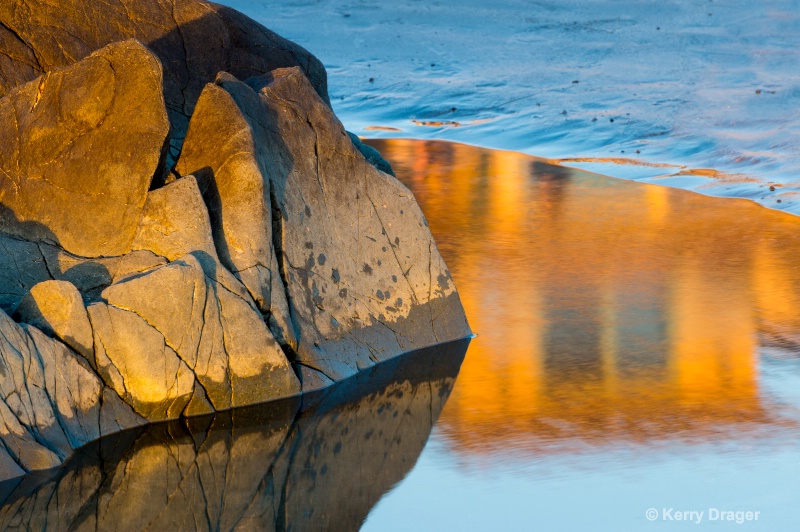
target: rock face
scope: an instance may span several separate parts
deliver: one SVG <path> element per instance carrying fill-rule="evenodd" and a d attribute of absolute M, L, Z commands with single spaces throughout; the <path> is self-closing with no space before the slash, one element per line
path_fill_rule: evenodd
<path fill-rule="evenodd" d="M 273 328 L 295 355 L 305 391 L 321 387 L 400 353 L 470 334 L 453 282 L 436 248 L 424 217 L 409 190 L 393 177 L 376 169 L 363 157 L 329 107 L 318 97 L 300 69 L 281 69 L 244 83 L 225 73 L 203 91 L 192 119 L 177 172 L 196 175 L 209 205 L 217 249 L 224 250 L 220 258 L 240 278 L 271 318 Z M 289 311 L 287 320 L 279 282 L 285 287 Z"/>
<path fill-rule="evenodd" d="M 0 222 L 4 231 L 29 240 L 49 241 L 73 253 L 84 256 L 119 255 L 128 251 L 139 221 L 147 190 L 159 164 L 169 129 L 162 93 L 162 76 L 159 62 L 149 50 L 136 41 L 123 41 L 98 51 L 76 65 L 52 71 L 40 78 L 11 90 L 0 102 Z"/>
<path fill-rule="evenodd" d="M 30 324 L 39 329 L 50 337 L 59 339 L 85 358 L 91 360 L 93 353 L 93 332 L 82 298 L 76 287 L 67 281 L 48 280 L 37 284 L 21 299 L 13 316 L 15 320 Z"/>
<path fill-rule="evenodd" d="M 49 338 L 33 326 L 16 324 L 4 312 L 0 311 L 0 395 L 3 399 L 0 403 L 0 478 L 6 479 L 30 471 L 55 467 L 75 449 L 105 434 L 138 425 L 144 422 L 117 394 L 103 383 L 85 360 L 59 341 Z"/>
<path fill-rule="evenodd" d="M 26 2 L 11 0 L 0 10 L 0 133 L 0 480 L 60 464 L 77 447 L 100 436 L 143 423 L 201 415 L 315 391 L 405 352 L 468 336 L 470 332 L 457 293 L 413 196 L 394 176 L 381 156 L 348 135 L 326 102 L 324 70 L 313 56 L 231 10 L 197 0 Z M 179 159 L 167 157 L 168 145 L 183 147 Z"/>
<path fill-rule="evenodd" d="M 55 68 L 72 64 L 109 44 L 131 38 L 141 41 L 156 54 L 165 67 L 164 88 L 167 107 L 173 127 L 173 155 L 177 154 L 196 101 L 205 84 L 213 80 L 218 72 L 225 71 L 242 78 L 260 75 L 280 67 L 299 66 L 311 81 L 319 95 L 327 101 L 327 79 L 325 70 L 319 60 L 301 47 L 281 37 L 232 9 L 202 0 L 112 0 L 99 2 L 95 0 L 74 0 L 55 2 L 29 2 L 25 0 L 4 0 L 0 5 L 0 95 Z"/>

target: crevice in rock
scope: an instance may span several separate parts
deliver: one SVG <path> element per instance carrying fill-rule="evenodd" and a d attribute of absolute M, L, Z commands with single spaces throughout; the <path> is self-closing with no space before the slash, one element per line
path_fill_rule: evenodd
<path fill-rule="evenodd" d="M 300 329 L 297 325 L 295 313 L 293 309 L 293 305 L 292 298 L 289 292 L 289 287 L 285 256 L 283 246 L 283 215 L 278 198 L 276 197 L 274 184 L 270 180 L 270 198 L 272 225 L 272 245 L 278 267 L 278 271 L 287 303 L 287 308 L 289 315 L 289 325 L 293 328 L 294 336 L 297 340 L 299 346 L 301 339 Z M 297 353 L 290 345 L 279 344 L 288 360 L 292 362 L 297 360 Z M 274 337 L 288 338 L 292 335 L 284 334 L 278 336 L 273 333 Z M 299 380 L 300 377 L 299 372 L 295 371 Z M 267 322 L 268 327 L 271 325 Z"/>
<path fill-rule="evenodd" d="M 41 72 L 48 70 L 43 67 L 41 62 L 35 49 L 26 42 L 18 32 L 9 26 L 4 23 L 0 22 L 0 25 L 10 33 L 31 52 L 36 63 L 35 67 Z M 28 65 L 33 67 L 35 65 Z"/>

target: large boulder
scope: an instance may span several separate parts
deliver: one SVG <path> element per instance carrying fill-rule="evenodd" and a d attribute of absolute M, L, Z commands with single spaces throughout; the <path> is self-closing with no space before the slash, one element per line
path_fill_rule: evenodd
<path fill-rule="evenodd" d="M 311 55 L 233 11 L 199 0 L 25 2 L 13 0 L 0 5 L 0 160 L 0 479 L 57 465 L 87 441 L 149 421 L 187 418 L 316 390 L 408 351 L 468 336 L 470 332 L 455 288 L 412 194 L 390 172 L 378 154 L 347 134 L 326 102 L 324 69 Z M 183 150 L 175 166 L 166 156 L 170 126 Z"/>
<path fill-rule="evenodd" d="M 235 10 L 202 0 L 140 0 L 133 2 L 122 0 L 74 0 L 54 2 L 31 2 L 24 0 L 4 0 L 0 5 L 0 42 L 3 52 L 0 56 L 0 97 L 14 87 L 59 67 L 79 61 L 94 51 L 114 42 L 134 38 L 145 44 L 159 57 L 165 68 L 164 86 L 167 105 L 173 127 L 173 156 L 177 153 L 196 101 L 205 84 L 213 80 L 219 71 L 228 71 L 242 78 L 260 75 L 280 67 L 299 66 L 311 81 L 320 97 L 327 100 L 326 72 L 322 64 L 304 48 L 281 37 Z"/>
<path fill-rule="evenodd" d="M 398 354 L 471 334 L 458 295 L 412 193 L 395 178 L 373 167 L 356 148 L 344 128 L 300 70 L 292 67 L 242 82 L 228 74 L 221 74 L 214 85 L 207 86 L 192 118 L 183 152 L 176 167 L 178 173 L 197 176 L 211 209 L 216 248 L 228 251 L 219 258 L 235 270 L 258 300 L 258 286 L 275 301 L 280 278 L 289 306 L 290 328 L 283 332 L 283 338 L 296 337 L 295 363 L 306 391 L 321 387 Z M 259 270 L 257 279 L 241 274 Z M 276 313 L 280 311 L 273 303 L 267 310 Z"/>
<path fill-rule="evenodd" d="M 160 163 L 169 127 L 163 99 L 161 66 L 157 58 L 140 43 L 131 40 L 106 46 L 73 66 L 54 70 L 35 80 L 11 90 L 0 101 L 0 224 L 3 232 L 27 239 L 53 243 L 70 252 L 86 257 L 120 255 L 128 251 L 137 228 L 148 189 Z"/>

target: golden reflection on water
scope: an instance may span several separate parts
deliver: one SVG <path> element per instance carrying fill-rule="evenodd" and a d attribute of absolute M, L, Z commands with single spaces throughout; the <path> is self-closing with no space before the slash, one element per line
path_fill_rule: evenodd
<path fill-rule="evenodd" d="M 415 193 L 453 276 L 477 338 L 472 342 L 452 395 L 440 419 L 439 428 L 456 450 L 466 453 L 571 451 L 585 444 L 654 443 L 680 438 L 701 443 L 734 432 L 739 438 L 788 423 L 777 418 L 759 387 L 759 347 L 792 351 L 794 333 L 800 332 L 800 273 L 795 265 L 800 249 L 800 219 L 741 200 L 711 198 L 684 191 L 620 180 L 548 164 L 526 155 L 433 141 L 369 140 L 392 163 L 400 179 Z"/>

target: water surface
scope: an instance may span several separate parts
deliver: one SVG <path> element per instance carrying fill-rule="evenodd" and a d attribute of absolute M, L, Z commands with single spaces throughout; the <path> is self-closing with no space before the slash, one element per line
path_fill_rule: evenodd
<path fill-rule="evenodd" d="M 477 338 L 472 341 L 452 394 L 414 471 L 370 513 L 365 530 L 442 530 L 446 529 L 639 530 L 688 527 L 689 523 L 645 519 L 648 508 L 706 511 L 710 508 L 760 512 L 759 521 L 728 524 L 733 529 L 790 530 L 798 519 L 800 464 L 800 275 L 796 265 L 800 250 L 800 219 L 741 200 L 712 198 L 680 190 L 615 179 L 548 164 L 528 156 L 436 141 L 383 140 L 370 142 L 393 163 L 399 176 L 415 193 L 455 281 Z M 726 529 L 726 522 L 707 522 L 704 526 Z"/>

